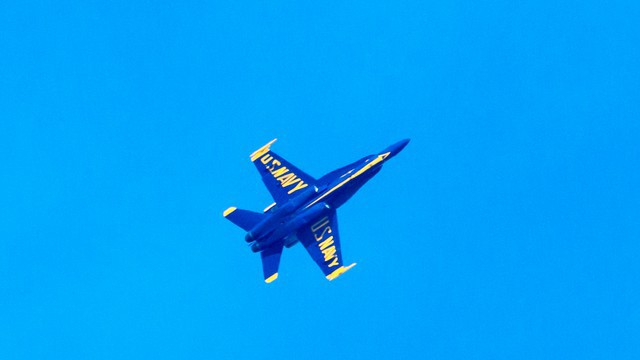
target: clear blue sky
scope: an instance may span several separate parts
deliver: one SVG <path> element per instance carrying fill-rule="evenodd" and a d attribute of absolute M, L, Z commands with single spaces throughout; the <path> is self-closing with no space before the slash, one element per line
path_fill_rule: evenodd
<path fill-rule="evenodd" d="M 0 356 L 4 359 L 538 359 L 639 359 L 640 353 L 640 10 L 638 1 L 385 1 L 102 2 L 4 1 L 0 6 Z M 264 284 L 258 257 L 245 246 L 242 231 L 224 220 L 221 212 L 230 205 L 259 211 L 271 201 L 247 155 L 276 136 L 274 150 L 316 177 L 408 136 L 413 142 L 338 212 L 344 258 L 360 264 L 335 282 L 328 282 L 300 245 L 284 253 L 278 281 Z"/>

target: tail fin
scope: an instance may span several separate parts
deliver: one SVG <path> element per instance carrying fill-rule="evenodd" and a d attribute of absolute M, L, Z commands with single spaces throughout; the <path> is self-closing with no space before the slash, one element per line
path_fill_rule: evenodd
<path fill-rule="evenodd" d="M 238 209 L 235 207 L 230 207 L 223 212 L 223 216 L 229 220 L 236 225 L 240 227 L 246 231 L 250 231 L 256 225 L 263 220 L 266 215 L 261 213 L 258 213 L 247 210 Z"/>
<path fill-rule="evenodd" d="M 260 253 L 262 261 L 264 278 L 266 283 L 270 283 L 278 278 L 278 271 L 279 265 L 284 243 L 281 243 L 272 245 Z"/>

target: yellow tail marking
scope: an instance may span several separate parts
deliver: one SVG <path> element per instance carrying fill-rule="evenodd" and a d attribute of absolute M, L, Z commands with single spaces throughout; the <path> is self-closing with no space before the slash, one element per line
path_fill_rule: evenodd
<path fill-rule="evenodd" d="M 223 212 L 223 216 L 226 217 L 230 214 L 236 210 L 236 207 L 230 207 Z"/>
<path fill-rule="evenodd" d="M 342 266 L 334 271 L 330 274 L 326 276 L 327 279 L 331 281 L 335 279 L 346 272 L 350 269 L 356 265 L 356 263 L 354 263 L 346 267 L 344 266 Z"/>
<path fill-rule="evenodd" d="M 265 280 L 266 283 L 270 283 L 277 279 L 278 277 L 278 273 L 275 273 L 266 279 Z"/>
<path fill-rule="evenodd" d="M 257 160 L 258 159 L 263 155 L 269 151 L 270 147 L 277 139 L 274 139 L 259 149 L 254 152 L 250 155 L 251 159 L 252 162 Z"/>

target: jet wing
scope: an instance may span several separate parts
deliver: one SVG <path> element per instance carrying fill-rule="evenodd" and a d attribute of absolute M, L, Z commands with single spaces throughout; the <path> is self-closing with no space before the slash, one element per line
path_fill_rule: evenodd
<path fill-rule="evenodd" d="M 297 233 L 299 239 L 309 253 L 312 258 L 318 265 L 328 280 L 333 280 L 357 264 L 354 263 L 348 266 L 344 266 L 341 253 L 336 212 L 333 210 L 330 214 L 321 218 L 314 222 L 299 229 Z"/>
<path fill-rule="evenodd" d="M 296 167 L 277 154 L 270 150 L 270 146 L 277 140 L 275 139 L 270 142 L 256 151 L 251 155 L 251 159 L 261 176 L 264 183 L 274 199 L 279 204 L 283 203 L 296 196 L 299 191 L 309 186 L 315 186 L 316 180 L 312 177 Z"/>

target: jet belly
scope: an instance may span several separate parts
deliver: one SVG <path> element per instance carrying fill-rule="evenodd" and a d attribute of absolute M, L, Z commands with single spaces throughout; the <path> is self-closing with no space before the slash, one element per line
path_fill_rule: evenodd
<path fill-rule="evenodd" d="M 253 252 L 259 252 L 267 248 L 272 244 L 277 243 L 287 238 L 296 232 L 300 228 L 316 220 L 320 217 L 328 213 L 331 209 L 329 205 L 323 202 L 302 210 L 292 216 L 279 226 L 274 229 L 268 236 L 262 239 L 259 239 L 251 244 L 251 248 Z M 289 246 L 294 245 L 290 243 Z"/>
<path fill-rule="evenodd" d="M 346 173 L 327 186 L 327 190 L 316 199 L 310 203 L 307 207 L 312 206 L 321 201 L 326 202 L 332 207 L 337 209 L 348 200 L 369 180 L 380 171 L 384 157 L 378 156 L 371 156 L 364 161 L 359 166 Z"/>
<path fill-rule="evenodd" d="M 331 198 L 327 201 L 332 207 L 337 208 L 341 206 L 346 202 L 367 182 L 379 171 L 380 171 L 381 167 L 380 166 L 372 168 L 358 177 L 351 180 L 336 191 L 332 194 Z"/>
<path fill-rule="evenodd" d="M 298 196 L 285 203 L 283 206 L 273 211 L 269 216 L 259 223 L 246 234 L 245 241 L 249 243 L 269 236 L 276 229 L 284 224 L 289 216 L 294 213 L 307 202 L 316 195 L 318 189 L 314 187 L 305 190 Z"/>

